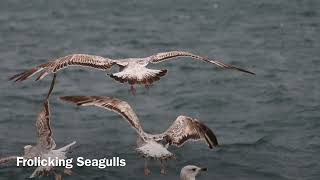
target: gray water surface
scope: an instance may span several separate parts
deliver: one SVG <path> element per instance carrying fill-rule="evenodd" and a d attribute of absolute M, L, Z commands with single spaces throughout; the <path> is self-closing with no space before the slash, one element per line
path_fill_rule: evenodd
<path fill-rule="evenodd" d="M 187 50 L 198 54 L 207 56 L 254 71 L 257 75 L 253 76 L 237 72 L 219 69 L 208 64 L 183 58 L 151 66 L 159 69 L 165 68 L 169 70 L 168 74 L 148 90 L 142 87 L 138 88 L 136 98 L 127 93 L 129 86 L 117 83 L 100 71 L 74 68 L 59 72 L 58 79 L 51 101 L 53 135 L 59 148 L 75 140 L 79 142 L 70 157 L 83 156 L 89 158 L 100 158 L 116 156 L 126 159 L 127 167 L 100 169 L 93 167 L 73 167 L 73 175 L 63 178 L 67 180 L 111 179 L 178 179 L 181 168 L 189 163 L 208 167 L 208 171 L 202 174 L 198 179 L 241 180 L 316 180 L 320 179 L 319 163 L 320 139 L 320 87 L 319 83 L 320 73 L 320 20 L 320 0 L 282 0 L 278 1 L 220 0 L 179 1 L 161 0 L 136 1 L 70 0 L 66 1 L 2 0 L 0 4 L 0 84 L 1 88 L 0 101 L 0 157 L 22 153 L 24 145 L 35 143 L 35 119 L 50 83 L 51 77 L 38 82 L 30 80 L 17 84 L 6 81 L 9 76 L 36 65 L 47 62 L 49 59 L 73 53 L 87 53 L 114 58 L 141 57 L 168 50 Z M 143 126 L 148 132 L 162 132 L 181 114 L 198 118 L 215 131 L 221 146 L 211 151 L 204 143 L 190 143 L 180 149 L 176 148 L 170 149 L 177 155 L 177 160 L 168 162 L 168 176 L 160 176 L 158 162 L 154 162 L 150 165 L 153 172 L 150 177 L 143 177 L 143 161 L 134 151 L 136 134 L 122 118 L 115 113 L 96 108 L 86 107 L 78 107 L 60 102 L 58 97 L 63 95 L 96 95 L 113 96 L 126 101 L 132 106 L 138 115 Z M 0 167 L 0 179 L 26 179 L 32 172 L 34 168 Z"/>

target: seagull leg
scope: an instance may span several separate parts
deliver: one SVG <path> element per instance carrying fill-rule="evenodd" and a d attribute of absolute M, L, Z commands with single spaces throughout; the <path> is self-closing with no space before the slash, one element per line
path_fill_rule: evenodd
<path fill-rule="evenodd" d="M 129 90 L 134 97 L 136 94 L 136 88 L 135 90 L 134 85 L 131 85 L 130 88 L 130 90 Z"/>
<path fill-rule="evenodd" d="M 161 161 L 160 159 L 160 169 L 161 167 L 160 173 L 164 175 L 168 173 L 165 172 L 165 164 L 162 159 Z"/>
<path fill-rule="evenodd" d="M 147 176 L 152 172 L 148 169 L 147 162 L 149 160 L 145 159 L 144 170 L 144 175 Z"/>

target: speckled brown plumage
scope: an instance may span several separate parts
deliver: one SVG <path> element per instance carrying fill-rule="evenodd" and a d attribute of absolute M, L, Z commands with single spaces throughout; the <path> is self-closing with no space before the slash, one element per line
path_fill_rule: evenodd
<path fill-rule="evenodd" d="M 46 76 L 53 73 L 56 73 L 60 70 L 72 66 L 89 67 L 105 71 L 109 69 L 114 65 L 118 65 L 120 67 L 118 72 L 112 74 L 108 73 L 109 76 L 115 80 L 121 83 L 127 83 L 132 86 L 136 84 L 145 85 L 150 85 L 157 81 L 159 81 L 162 76 L 166 75 L 167 71 L 166 69 L 158 70 L 154 69 L 150 69 L 146 67 L 149 63 L 159 63 L 164 61 L 169 60 L 175 59 L 179 57 L 188 57 L 197 60 L 217 65 L 218 67 L 226 69 L 231 69 L 251 74 L 255 74 L 250 71 L 227 64 L 221 62 L 216 60 L 210 60 L 209 58 L 184 51 L 169 51 L 155 54 L 147 57 L 139 58 L 116 59 L 116 60 L 111 59 L 99 56 L 84 54 L 73 54 L 58 58 L 48 62 L 15 75 L 10 78 L 10 80 L 19 81 L 23 81 L 31 77 L 36 74 L 39 74 L 36 80 L 41 80 Z"/>

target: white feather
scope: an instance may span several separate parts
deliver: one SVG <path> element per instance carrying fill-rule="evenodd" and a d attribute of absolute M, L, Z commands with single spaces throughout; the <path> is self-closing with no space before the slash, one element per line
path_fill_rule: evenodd
<path fill-rule="evenodd" d="M 148 158 L 165 159 L 173 158 L 175 156 L 165 148 L 162 144 L 153 141 L 149 141 L 140 147 L 136 148 L 136 151 L 141 154 L 145 157 Z"/>

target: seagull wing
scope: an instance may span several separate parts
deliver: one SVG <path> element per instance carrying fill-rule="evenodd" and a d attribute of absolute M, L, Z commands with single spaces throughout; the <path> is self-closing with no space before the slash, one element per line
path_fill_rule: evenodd
<path fill-rule="evenodd" d="M 71 54 L 73 55 L 69 55 L 55 59 L 46 63 L 25 71 L 21 73 L 15 75 L 9 78 L 9 80 L 19 81 L 23 81 L 29 78 L 38 73 L 40 73 L 36 80 L 40 80 L 44 78 L 47 74 L 55 73 L 60 70 L 67 67 L 72 66 L 78 66 L 95 68 L 101 70 L 105 70 L 111 68 L 114 64 L 118 63 L 114 60 L 110 59 L 99 56 L 90 55 L 86 54 Z"/>
<path fill-rule="evenodd" d="M 48 100 L 46 100 L 43 105 L 42 109 L 38 115 L 37 119 L 36 124 L 38 143 L 41 147 L 42 148 L 47 150 L 54 149 L 56 146 L 54 139 L 52 137 L 52 131 L 50 125 L 50 115 L 49 104 Z"/>
<path fill-rule="evenodd" d="M 199 121 L 195 119 L 189 117 L 183 116 L 179 116 L 169 128 L 162 134 L 163 136 L 169 143 L 179 147 L 183 146 L 187 141 L 192 140 L 205 140 L 208 145 L 210 149 L 218 145 L 218 142 L 216 137 L 212 130 L 210 129 L 205 125 Z"/>
<path fill-rule="evenodd" d="M 45 149 L 49 150 L 50 149 L 54 149 L 56 146 L 54 139 L 52 137 L 52 131 L 50 125 L 50 115 L 49 102 L 48 100 L 52 92 L 54 85 L 56 77 L 56 74 L 54 74 L 53 80 L 52 80 L 48 94 L 44 103 L 42 109 L 38 115 L 36 122 L 37 138 L 38 145 L 42 148 Z"/>
<path fill-rule="evenodd" d="M 10 156 L 8 157 L 0 158 L 0 165 L 4 164 L 5 165 L 15 162 L 17 160 L 17 156 Z"/>
<path fill-rule="evenodd" d="M 142 132 L 142 128 L 140 124 L 139 120 L 137 116 L 131 107 L 128 103 L 115 98 L 98 96 L 63 96 L 65 97 L 60 97 L 61 100 L 72 103 L 76 104 L 79 106 L 95 106 L 103 108 L 108 110 L 113 111 L 119 114 L 126 119 L 131 126 L 140 134 Z"/>
<path fill-rule="evenodd" d="M 167 51 L 169 52 L 164 52 L 158 53 L 154 55 L 148 57 L 147 59 L 149 59 L 149 62 L 153 63 L 157 63 L 161 62 L 175 58 L 180 57 L 189 57 L 198 60 L 203 61 L 214 64 L 220 67 L 220 68 L 237 70 L 240 71 L 251 74 L 255 74 L 254 73 L 244 69 L 240 68 L 214 60 L 210 60 L 207 58 L 202 56 L 196 55 L 192 53 L 184 51 Z"/>

